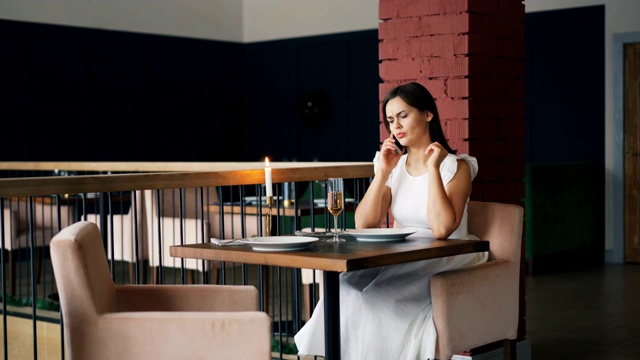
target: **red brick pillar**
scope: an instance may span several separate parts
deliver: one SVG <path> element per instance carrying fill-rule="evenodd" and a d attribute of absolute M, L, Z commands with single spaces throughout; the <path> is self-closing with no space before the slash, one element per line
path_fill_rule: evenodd
<path fill-rule="evenodd" d="M 525 106 L 524 99 L 524 21 L 525 11 L 523 1 L 513 0 L 379 0 L 379 44 L 380 76 L 383 81 L 379 88 L 381 102 L 387 91 L 399 84 L 415 80 L 426 86 L 436 99 L 444 131 L 452 148 L 478 158 L 479 172 L 473 184 L 472 200 L 493 201 L 524 205 Z M 524 281 L 521 281 L 521 318 L 518 337 L 525 338 Z M 381 122 L 380 127 L 380 141 L 389 136 Z"/>
<path fill-rule="evenodd" d="M 473 1 L 451 0 L 380 0 L 379 5 L 379 43 L 380 75 L 383 82 L 380 86 L 380 101 L 393 86 L 415 80 L 426 86 L 435 97 L 446 135 L 452 148 L 479 158 L 479 172 L 473 186 L 472 199 L 522 204 L 525 195 L 524 181 L 524 4 L 515 0 L 491 0 Z M 380 130 L 381 141 L 389 136 L 381 123 Z"/>

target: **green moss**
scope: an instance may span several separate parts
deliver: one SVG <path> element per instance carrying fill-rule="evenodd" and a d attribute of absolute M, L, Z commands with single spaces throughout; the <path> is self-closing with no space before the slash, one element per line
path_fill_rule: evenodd
<path fill-rule="evenodd" d="M 282 343 L 282 353 L 285 354 L 297 354 L 298 350 L 294 343 L 291 343 L 286 342 Z M 276 336 L 275 338 L 272 338 L 272 342 L 271 351 L 277 353 L 281 352 L 281 343 Z"/>
<path fill-rule="evenodd" d="M 20 298 L 9 295 L 6 298 L 6 303 L 8 306 L 23 307 L 32 307 L 33 305 L 32 298 L 28 297 L 22 297 Z M 42 299 L 36 299 L 36 308 L 41 310 L 56 311 L 60 311 L 60 306 L 58 302 Z M 0 295 L 0 300 L 5 301 L 1 296 Z"/>

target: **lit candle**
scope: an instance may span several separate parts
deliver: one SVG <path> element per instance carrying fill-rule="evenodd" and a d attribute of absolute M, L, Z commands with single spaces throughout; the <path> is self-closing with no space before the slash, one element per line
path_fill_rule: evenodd
<path fill-rule="evenodd" d="M 269 164 L 269 160 L 267 156 L 265 159 L 265 174 L 266 192 L 266 196 L 273 196 L 272 187 L 272 170 Z"/>

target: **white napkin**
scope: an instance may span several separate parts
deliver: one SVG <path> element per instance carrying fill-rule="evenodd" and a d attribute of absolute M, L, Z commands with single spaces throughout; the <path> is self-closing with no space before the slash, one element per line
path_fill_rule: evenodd
<path fill-rule="evenodd" d="M 238 240 L 240 239 L 235 239 L 223 240 L 215 238 L 211 238 L 210 241 L 214 244 L 220 246 L 239 246 L 244 245 L 244 243 L 240 241 Z"/>

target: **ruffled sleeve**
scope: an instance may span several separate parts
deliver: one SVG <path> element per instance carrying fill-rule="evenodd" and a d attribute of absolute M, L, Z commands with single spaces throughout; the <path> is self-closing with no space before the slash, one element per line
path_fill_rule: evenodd
<path fill-rule="evenodd" d="M 441 164 L 440 166 L 440 170 L 444 185 L 448 184 L 451 180 L 455 174 L 457 170 L 457 160 L 465 160 L 469 164 L 471 175 L 471 181 L 476 177 L 478 170 L 478 164 L 476 158 L 465 154 L 457 155 L 449 154 Z"/>
<path fill-rule="evenodd" d="M 379 164 L 380 151 L 376 151 L 373 161 L 374 169 L 374 175 L 377 174 L 380 165 Z"/>

